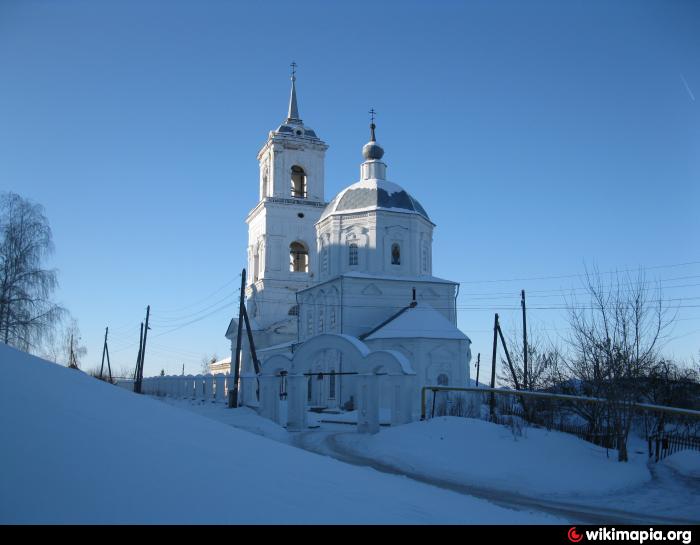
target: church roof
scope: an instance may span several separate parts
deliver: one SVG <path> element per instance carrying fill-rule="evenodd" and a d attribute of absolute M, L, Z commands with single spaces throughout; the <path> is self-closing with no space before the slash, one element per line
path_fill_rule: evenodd
<path fill-rule="evenodd" d="M 426 303 L 419 303 L 414 306 L 410 306 L 397 313 L 394 317 L 364 337 L 364 340 L 406 338 L 424 338 L 468 340 L 470 339 L 442 314 Z"/>
<path fill-rule="evenodd" d="M 330 215 L 379 210 L 419 214 L 429 221 L 431 221 L 426 211 L 418 201 L 399 185 L 385 180 L 375 179 L 366 179 L 351 185 L 340 192 L 326 207 L 320 219 L 322 220 Z"/>

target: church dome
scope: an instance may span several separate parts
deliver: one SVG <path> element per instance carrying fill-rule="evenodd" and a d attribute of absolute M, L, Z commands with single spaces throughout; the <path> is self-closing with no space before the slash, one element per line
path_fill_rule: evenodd
<path fill-rule="evenodd" d="M 384 210 L 395 212 L 412 213 L 418 214 L 430 221 L 427 213 L 418 201 L 399 185 L 385 180 L 377 179 L 367 179 L 356 183 L 342 190 L 326 207 L 320 219 L 322 220 L 331 215 Z"/>

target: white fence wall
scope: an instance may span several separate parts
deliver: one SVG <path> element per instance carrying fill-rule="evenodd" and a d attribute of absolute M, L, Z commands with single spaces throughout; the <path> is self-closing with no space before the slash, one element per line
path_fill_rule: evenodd
<path fill-rule="evenodd" d="M 214 375 L 208 374 L 206 375 L 169 375 L 144 378 L 142 384 L 142 393 L 149 395 L 182 399 L 189 399 L 223 403 L 228 401 L 228 389 L 233 380 L 229 374 L 220 374 Z M 133 391 L 134 381 L 127 379 L 117 381 L 119 386 Z"/>

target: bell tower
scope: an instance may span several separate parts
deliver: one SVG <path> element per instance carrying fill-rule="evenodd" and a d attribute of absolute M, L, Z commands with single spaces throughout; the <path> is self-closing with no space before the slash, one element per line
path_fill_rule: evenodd
<path fill-rule="evenodd" d="M 296 339 L 296 292 L 317 281 L 316 231 L 315 226 L 326 204 L 324 197 L 324 169 L 325 153 L 328 147 L 300 118 L 297 100 L 296 79 L 296 64 L 292 63 L 290 96 L 287 116 L 284 122 L 269 134 L 257 157 L 259 162 L 259 200 L 246 219 L 249 229 L 248 252 L 248 270 L 246 292 L 249 314 L 259 329 L 264 331 L 274 326 L 275 334 L 266 342 L 261 338 L 261 345 L 269 345 Z M 289 329 L 290 339 L 285 339 L 286 333 L 279 335 Z"/>

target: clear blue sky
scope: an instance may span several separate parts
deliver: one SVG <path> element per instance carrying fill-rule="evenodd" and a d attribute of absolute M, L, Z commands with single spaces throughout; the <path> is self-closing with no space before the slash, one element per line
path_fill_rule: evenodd
<path fill-rule="evenodd" d="M 115 367 L 134 366 L 139 324 L 150 302 L 155 317 L 145 372 L 197 370 L 203 353 L 229 354 L 224 332 L 232 314 L 247 238 L 244 218 L 258 199 L 257 151 L 287 112 L 289 62 L 297 61 L 300 116 L 328 143 L 326 199 L 356 180 L 371 106 L 378 110 L 378 138 L 385 149 L 389 178 L 412 191 L 435 221 L 434 274 L 461 282 L 459 325 L 473 340 L 473 351 L 489 361 L 493 312 L 500 311 L 505 329 L 518 325 L 519 289 L 528 289 L 531 326 L 556 339 L 567 332 L 560 311 L 547 308 L 563 304 L 557 290 L 579 286 L 584 263 L 605 270 L 650 267 L 649 277 L 663 279 L 667 297 L 683 300 L 667 353 L 687 360 L 700 349 L 700 41 L 700 3 L 691 1 L 539 2 L 337 2 L 63 1 L 1 0 L 0 5 L 0 190 L 13 190 L 44 205 L 54 232 L 56 250 L 53 263 L 60 271 L 59 299 L 77 317 L 89 350 L 86 366 L 98 364 L 105 325 L 114 329 L 112 348 Z M 168 330 L 213 312 L 211 316 L 174 331 Z"/>

